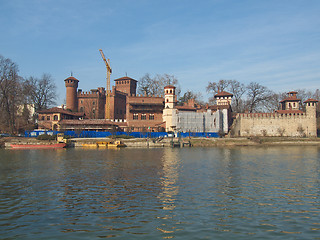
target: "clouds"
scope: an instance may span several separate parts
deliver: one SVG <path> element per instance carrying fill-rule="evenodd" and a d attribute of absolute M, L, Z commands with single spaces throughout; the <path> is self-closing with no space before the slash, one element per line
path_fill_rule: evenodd
<path fill-rule="evenodd" d="M 70 71 L 77 72 L 81 87 L 85 90 L 105 85 L 105 70 L 97 49 L 102 48 L 111 60 L 113 71 L 112 79 L 123 76 L 127 72 L 129 76 L 138 79 L 148 72 L 152 74 L 164 73 L 177 75 L 183 90 L 204 91 L 208 81 L 216 81 L 220 79 L 235 79 L 242 82 L 256 81 L 274 90 L 280 88 L 285 91 L 294 88 L 317 87 L 320 71 L 316 64 L 320 59 L 320 19 L 318 15 L 320 8 L 320 1 L 269 1 L 236 0 L 224 1 L 147 1 L 143 0 L 133 1 L 122 0 L 116 1 L 65 1 L 59 0 L 31 1 L 13 0 L 0 3 L 0 26 L 3 36 L 0 40 L 0 44 L 3 48 L 1 54 L 19 63 L 22 75 L 50 73 L 56 80 L 63 99 L 64 93 L 63 80 Z"/>

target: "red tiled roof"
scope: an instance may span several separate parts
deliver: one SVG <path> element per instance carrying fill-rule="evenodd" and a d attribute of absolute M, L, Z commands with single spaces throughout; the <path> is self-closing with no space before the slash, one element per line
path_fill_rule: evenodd
<path fill-rule="evenodd" d="M 317 102 L 319 101 L 311 98 L 310 98 L 305 101 L 304 102 L 304 103 L 313 102 Z"/>
<path fill-rule="evenodd" d="M 118 125 L 118 122 L 114 122 L 110 120 L 102 119 L 90 119 L 78 120 L 64 119 L 59 122 L 60 124 L 71 125 Z"/>
<path fill-rule="evenodd" d="M 230 93 L 225 91 L 221 91 L 223 92 L 218 92 L 214 97 L 229 96 L 233 97 L 232 96 L 234 95 Z"/>
<path fill-rule="evenodd" d="M 72 76 L 69 77 L 63 81 L 70 80 L 74 80 L 79 81 L 79 80 Z"/>
<path fill-rule="evenodd" d="M 288 97 L 284 99 L 281 101 L 280 100 L 280 104 L 281 102 L 292 101 L 301 101 L 301 99 L 299 99 L 295 96 L 290 96 L 292 97 Z"/>
<path fill-rule="evenodd" d="M 198 109 L 196 107 L 188 106 L 176 106 L 176 109 L 180 110 L 184 111 L 182 110 L 189 111 L 195 111 Z"/>
<path fill-rule="evenodd" d="M 71 112 L 71 111 L 56 107 L 53 107 L 53 108 L 41 110 L 37 112 L 41 114 L 52 113 L 60 113 L 68 115 L 77 116 L 82 117 L 80 116 L 84 116 L 84 113 L 76 112 Z"/>
<path fill-rule="evenodd" d="M 137 82 L 138 81 L 134 79 L 126 76 L 124 77 L 123 77 L 113 80 L 116 81 L 128 80 L 132 80 Z"/>
<path fill-rule="evenodd" d="M 176 88 L 176 87 L 172 85 L 168 85 L 164 87 L 164 89 L 169 88 Z"/>

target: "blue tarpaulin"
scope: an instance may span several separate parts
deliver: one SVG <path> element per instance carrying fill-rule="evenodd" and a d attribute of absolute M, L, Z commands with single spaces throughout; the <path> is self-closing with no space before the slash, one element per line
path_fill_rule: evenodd
<path fill-rule="evenodd" d="M 66 131 L 65 130 L 64 135 L 76 138 L 100 138 L 109 137 L 113 135 L 127 135 L 131 136 L 135 138 L 151 138 L 168 137 L 168 133 L 166 132 L 129 132 L 131 133 L 125 132 L 115 132 L 113 133 L 109 132 L 87 131 Z M 220 135 L 216 132 L 190 132 L 182 133 L 184 132 L 180 132 L 176 134 L 176 137 L 180 137 L 185 138 L 190 136 L 191 137 L 201 137 L 216 138 Z M 55 135 L 61 132 L 55 131 L 36 130 L 32 131 L 25 131 L 25 137 L 36 137 L 40 135 L 46 134 L 51 135 Z"/>

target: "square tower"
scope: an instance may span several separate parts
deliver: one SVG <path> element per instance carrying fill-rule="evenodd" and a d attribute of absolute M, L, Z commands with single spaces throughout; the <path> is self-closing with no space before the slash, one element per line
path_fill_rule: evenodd
<path fill-rule="evenodd" d="M 132 95 L 136 95 L 137 80 L 131 78 L 126 76 L 126 77 L 119 78 L 114 80 L 115 82 L 115 86 L 116 90 L 127 94 L 130 96 Z"/>

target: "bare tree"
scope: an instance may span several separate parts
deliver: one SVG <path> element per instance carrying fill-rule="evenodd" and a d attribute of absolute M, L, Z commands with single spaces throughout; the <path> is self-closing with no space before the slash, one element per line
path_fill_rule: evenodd
<path fill-rule="evenodd" d="M 266 87 L 261 85 L 260 84 L 255 82 L 251 82 L 247 87 L 247 95 L 246 106 L 249 112 L 265 111 L 263 110 L 265 110 L 264 106 L 271 98 L 274 93 Z"/>
<path fill-rule="evenodd" d="M 41 78 L 29 77 L 25 82 L 25 89 L 26 95 L 28 95 L 32 104 L 34 104 L 36 111 L 49 108 L 50 107 L 55 104 L 56 94 L 56 86 L 50 74 L 43 74 Z"/>
<path fill-rule="evenodd" d="M 164 87 L 167 85 L 174 85 L 176 88 L 176 95 L 180 96 L 179 95 L 181 91 L 180 88 L 177 78 L 173 75 L 165 74 L 162 75 L 158 74 L 154 77 L 151 77 L 149 73 L 147 73 L 139 80 L 138 85 L 138 93 L 144 95 L 151 96 L 155 96 L 157 95 L 162 96 L 164 92 Z"/>
<path fill-rule="evenodd" d="M 232 103 L 232 107 L 233 111 L 238 112 L 242 112 L 246 109 L 244 109 L 244 104 L 243 97 L 246 92 L 246 88 L 244 84 L 241 83 L 236 80 L 228 80 L 228 91 L 230 91 L 233 95 Z"/>
<path fill-rule="evenodd" d="M 1 124 L 4 128 L 6 130 L 12 133 L 15 131 L 15 118 L 17 107 L 19 103 L 19 98 L 22 94 L 19 94 L 21 90 L 20 86 L 20 82 L 21 78 L 18 75 L 18 66 L 8 58 L 4 58 L 4 57 L 0 55 L 0 113 L 1 111 L 0 118 Z"/>
<path fill-rule="evenodd" d="M 202 94 L 199 92 L 200 93 L 196 93 L 192 91 L 189 90 L 183 94 L 182 97 L 179 98 L 179 104 L 183 105 L 181 104 L 188 102 L 188 100 L 193 99 L 198 103 L 201 104 L 203 104 L 202 98 Z"/>
<path fill-rule="evenodd" d="M 217 82 L 209 82 L 206 88 L 206 90 L 208 93 L 212 93 L 213 96 L 210 99 L 209 97 L 209 102 L 212 103 L 215 101 L 214 95 L 218 93 L 219 92 L 225 91 L 226 89 L 229 85 L 229 80 L 220 80 Z"/>

